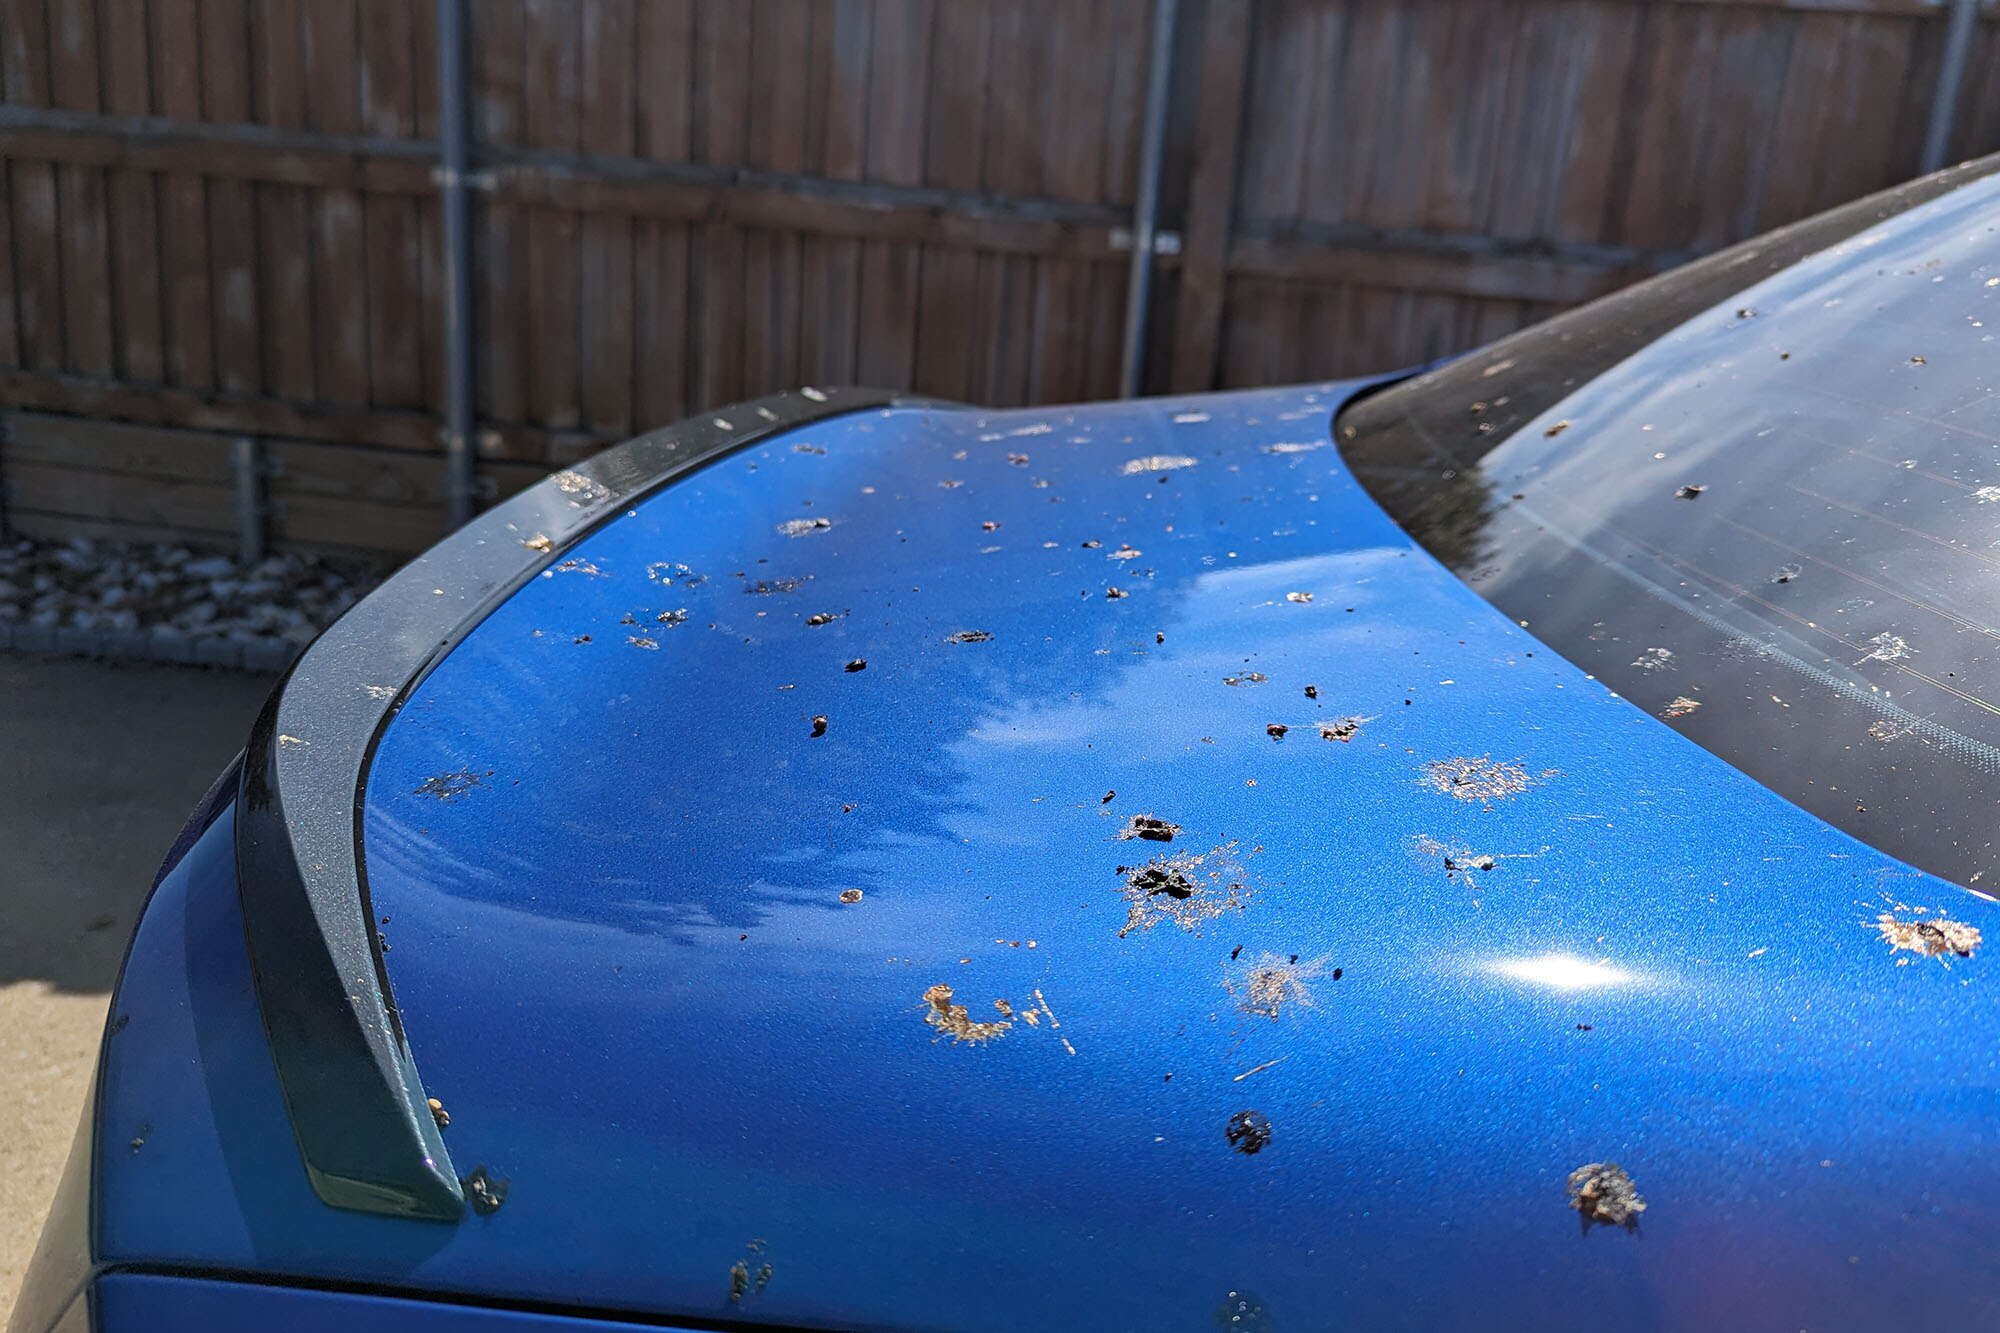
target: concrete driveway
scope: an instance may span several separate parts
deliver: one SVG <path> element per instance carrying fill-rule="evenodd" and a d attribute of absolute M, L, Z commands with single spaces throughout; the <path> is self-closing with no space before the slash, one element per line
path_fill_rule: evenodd
<path fill-rule="evenodd" d="M 159 861 L 199 797 L 244 742 L 272 678 L 173 666 L 101 663 L 0 654 L 0 892 L 0 1326 L 10 1311 L 76 1128 L 116 972 Z"/>

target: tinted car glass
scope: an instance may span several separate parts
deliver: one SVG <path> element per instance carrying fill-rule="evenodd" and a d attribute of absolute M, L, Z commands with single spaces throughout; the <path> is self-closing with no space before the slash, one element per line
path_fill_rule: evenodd
<path fill-rule="evenodd" d="M 2000 892 L 2000 338 L 2000 160 L 1989 159 L 1850 206 L 1619 294 L 1350 406 L 1335 427 L 1351 466 L 1391 514 L 1489 600 L 1609 686 L 1788 798 L 1894 856 L 1978 890 Z"/>

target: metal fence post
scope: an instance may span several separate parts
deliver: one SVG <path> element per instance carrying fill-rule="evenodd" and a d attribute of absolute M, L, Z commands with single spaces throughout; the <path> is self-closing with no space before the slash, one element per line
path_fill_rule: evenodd
<path fill-rule="evenodd" d="M 1921 171 L 1927 173 L 1937 170 L 1945 164 L 1966 66 L 1982 0 L 1949 0 L 1945 43 L 1921 158 Z"/>
<path fill-rule="evenodd" d="M 1151 52 L 1137 197 L 1134 207 L 1128 287 L 1120 371 L 1120 390 L 1123 397 L 1135 397 L 1143 390 L 1145 350 L 1155 247 L 1159 189 L 1171 92 L 1176 0 L 1154 0 Z"/>
<path fill-rule="evenodd" d="M 247 436 L 238 436 L 232 440 L 231 457 L 234 509 L 238 540 L 238 563 L 246 568 L 259 564 L 265 558 L 267 506 L 265 500 L 265 482 L 261 440 Z"/>
<path fill-rule="evenodd" d="M 437 0 L 440 115 L 440 183 L 445 266 L 444 322 L 447 362 L 447 409 L 444 440 L 447 471 L 446 486 L 450 525 L 454 530 L 472 519 L 477 505 L 476 455 L 474 449 L 474 415 L 475 409 L 469 204 L 468 195 L 469 143 L 466 62 L 465 0 Z"/>

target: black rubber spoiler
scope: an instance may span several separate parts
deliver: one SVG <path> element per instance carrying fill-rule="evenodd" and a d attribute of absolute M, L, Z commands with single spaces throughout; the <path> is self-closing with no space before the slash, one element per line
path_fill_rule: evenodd
<path fill-rule="evenodd" d="M 483 515 L 408 565 L 326 630 L 293 665 L 258 718 L 244 758 L 236 820 L 237 874 L 255 989 L 291 1122 L 314 1192 L 332 1206 L 416 1218 L 456 1220 L 464 1213 L 464 1191 L 436 1124 L 403 1031 L 376 933 L 360 839 L 360 808 L 376 741 L 412 690 L 467 632 L 562 551 L 648 493 L 748 444 L 816 420 L 900 401 L 884 391 L 808 388 L 722 409 L 634 439 L 548 478 Z"/>

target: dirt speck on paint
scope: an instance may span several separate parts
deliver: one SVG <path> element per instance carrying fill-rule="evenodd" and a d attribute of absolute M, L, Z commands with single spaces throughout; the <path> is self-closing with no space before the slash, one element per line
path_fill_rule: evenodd
<path fill-rule="evenodd" d="M 1268 678 L 1264 673 L 1252 671 L 1238 675 L 1224 676 L 1223 683 L 1228 686 L 1240 688 L 1246 685 L 1252 685 L 1264 683 Z"/>
<path fill-rule="evenodd" d="M 1199 933 L 1200 924 L 1229 912 L 1244 910 L 1253 892 L 1235 855 L 1237 845 L 1232 842 L 1198 854 L 1186 852 L 1160 856 L 1140 866 L 1118 866 L 1122 893 L 1128 904 L 1128 918 L 1118 933 L 1121 939 L 1135 930 L 1146 931 L 1165 919 L 1191 933 Z"/>
<path fill-rule="evenodd" d="M 508 1180 L 493 1175 L 485 1166 L 481 1165 L 461 1181 L 465 1196 L 475 1213 L 481 1216 L 489 1216 L 498 1210 L 505 1201 L 510 1185 Z"/>
<path fill-rule="evenodd" d="M 1272 1137 L 1272 1127 L 1268 1118 L 1255 1109 L 1246 1109 L 1232 1114 L 1225 1127 L 1225 1136 L 1232 1149 L 1246 1155 L 1255 1155 L 1269 1145 Z"/>
<path fill-rule="evenodd" d="M 706 576 L 697 573 L 684 563 L 669 561 L 654 561 L 645 566 L 647 580 L 669 585 L 677 584 L 689 588 L 697 587 L 706 582 Z"/>
<path fill-rule="evenodd" d="M 993 636 L 990 632 L 979 630 L 966 630 L 956 632 L 946 637 L 944 642 L 948 644 L 965 644 L 985 642 L 992 640 Z"/>
<path fill-rule="evenodd" d="M 746 1248 L 745 1256 L 731 1265 L 729 1272 L 730 1281 L 729 1300 L 731 1304 L 740 1304 L 745 1298 L 762 1292 L 769 1283 L 774 1274 L 774 1266 L 765 1259 L 766 1243 L 762 1238 L 750 1241 Z"/>
<path fill-rule="evenodd" d="M 594 479 L 572 470 L 567 470 L 551 475 L 550 481 L 576 504 L 599 503 L 609 498 L 611 493 L 608 487 Z"/>
<path fill-rule="evenodd" d="M 659 649 L 659 643 L 650 637 L 639 635 L 627 636 L 627 643 L 631 646 L 642 650 L 655 651 Z"/>
<path fill-rule="evenodd" d="M 1313 600 L 1313 593 L 1304 591 L 1288 591 L 1285 595 L 1285 599 L 1288 603 L 1299 604 L 1310 604 Z"/>
<path fill-rule="evenodd" d="M 1922 914 L 1924 909 L 1906 909 L 1902 913 L 1884 912 L 1877 917 L 1874 927 L 1893 952 L 1906 951 L 1948 962 L 1948 956 L 1970 958 L 1982 942 L 1982 931 L 1968 923 L 1951 920 L 1941 915 L 1927 916 Z"/>
<path fill-rule="evenodd" d="M 925 1022 L 942 1036 L 950 1036 L 955 1043 L 981 1044 L 1004 1035 L 1011 1025 L 1011 1019 L 1005 1016 L 995 1021 L 986 1022 L 971 1020 L 967 1006 L 953 1003 L 954 991 L 949 984 L 940 983 L 927 988 L 922 997 L 926 1005 Z"/>
<path fill-rule="evenodd" d="M 1269 723 L 1265 728 L 1267 735 L 1276 740 L 1282 740 L 1289 730 L 1287 724 L 1277 723 Z"/>
<path fill-rule="evenodd" d="M 812 719 L 811 737 L 816 738 L 822 737 L 826 734 L 828 727 L 828 717 L 824 715 L 815 715 Z"/>
<path fill-rule="evenodd" d="M 1225 983 L 1243 1012 L 1276 1020 L 1287 1008 L 1313 1008 L 1315 1003 L 1312 983 L 1327 974 L 1327 957 L 1301 962 L 1296 957 L 1266 952 L 1256 959 L 1248 961 L 1232 970 Z"/>
<path fill-rule="evenodd" d="M 838 896 L 838 900 L 843 904 L 851 905 L 862 901 L 865 893 L 859 888 L 848 888 L 841 891 Z"/>
<path fill-rule="evenodd" d="M 1254 1294 L 1246 1290 L 1231 1290 L 1214 1313 L 1213 1320 L 1216 1327 L 1228 1333 L 1270 1333 L 1276 1326 L 1263 1304 Z M 1267 446 L 1268 452 L 1285 446 Z"/>
<path fill-rule="evenodd" d="M 1364 724 L 1373 719 L 1357 716 L 1347 716 L 1328 723 L 1320 724 L 1321 739 L 1343 742 L 1351 742 Z"/>
<path fill-rule="evenodd" d="M 822 613 L 810 614 L 805 620 L 806 625 L 815 627 L 829 624 L 840 617 L 840 613 Z"/>
<path fill-rule="evenodd" d="M 1701 701 L 1685 696 L 1676 696 L 1663 708 L 1661 716 L 1667 719 L 1677 719 L 1687 717 L 1702 707 Z"/>
<path fill-rule="evenodd" d="M 843 668 L 846 673 L 857 673 L 867 669 L 867 663 L 865 659 L 856 658 L 848 661 Z"/>
<path fill-rule="evenodd" d="M 821 517 L 788 520 L 777 525 L 775 530 L 778 534 L 789 537 L 801 537 L 829 529 L 832 525 L 831 520 Z"/>
<path fill-rule="evenodd" d="M 1636 1231 L 1640 1214 L 1647 1210 L 1647 1205 L 1627 1173 L 1614 1162 L 1589 1163 L 1570 1173 L 1567 1183 L 1570 1207 L 1578 1212 L 1585 1232 L 1593 1225 L 1617 1226 Z"/>
<path fill-rule="evenodd" d="M 530 550 L 546 553 L 552 551 L 553 547 L 552 540 L 545 534 L 538 533 L 521 541 L 523 547 Z"/>
<path fill-rule="evenodd" d="M 427 1099 L 427 1107 L 437 1127 L 442 1130 L 450 1125 L 450 1115 L 439 1098 L 432 1097 Z"/>
<path fill-rule="evenodd" d="M 1675 498 L 1685 500 L 1695 500 L 1707 490 L 1707 485 L 1697 484 L 1684 484 L 1675 490 Z"/>
<path fill-rule="evenodd" d="M 1488 803 L 1514 795 L 1528 788 L 1534 780 L 1525 768 L 1517 763 L 1494 760 L 1486 756 L 1459 756 L 1430 762 L 1425 769 L 1427 783 L 1437 790 L 1462 801 L 1478 801 Z"/>
<path fill-rule="evenodd" d="M 1170 843 L 1181 830 L 1181 826 L 1149 814 L 1132 815 L 1125 828 L 1117 835 L 1120 840 L 1140 839 Z"/>
<path fill-rule="evenodd" d="M 1498 859 L 1491 854 L 1479 853 L 1461 844 L 1447 844 L 1427 834 L 1418 834 L 1415 840 L 1415 849 L 1419 855 L 1440 860 L 1447 874 L 1469 887 L 1476 887 L 1472 871 L 1482 872 L 1494 869 Z"/>
<path fill-rule="evenodd" d="M 485 779 L 492 776 L 494 771 L 490 769 L 478 774 L 467 767 L 453 772 L 434 775 L 428 778 L 414 790 L 414 794 L 425 796 L 440 800 L 452 800 L 484 785 Z"/>
<path fill-rule="evenodd" d="M 1197 459 L 1182 455 L 1151 455 L 1128 460 L 1121 469 L 1123 475 L 1137 475 L 1173 471 L 1196 466 Z"/>

